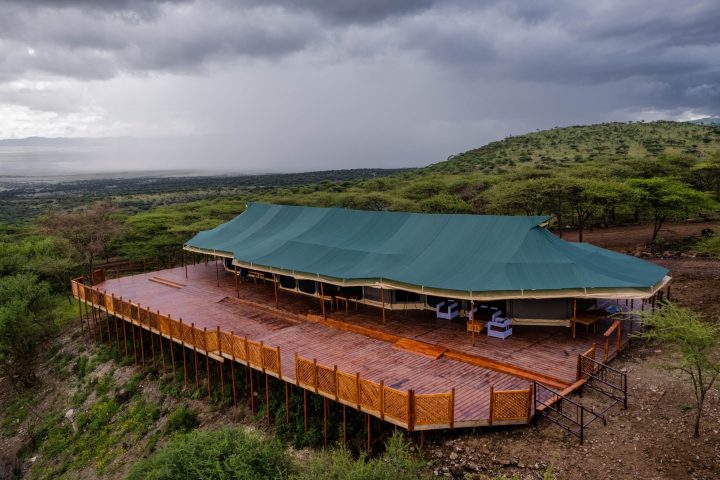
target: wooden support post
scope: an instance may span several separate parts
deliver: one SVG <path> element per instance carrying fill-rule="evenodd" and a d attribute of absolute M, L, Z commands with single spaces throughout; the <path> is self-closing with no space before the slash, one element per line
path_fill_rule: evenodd
<path fill-rule="evenodd" d="M 232 359 L 231 367 L 232 383 L 233 406 L 237 408 L 237 398 L 235 378 L 235 371 L 234 366 L 236 361 L 234 343 L 233 339 L 231 351 Z M 233 331 L 230 332 L 231 338 L 234 338 L 235 336 Z"/>
<path fill-rule="evenodd" d="M 166 367 L 166 363 L 164 355 L 164 345 L 163 347 L 164 341 L 161 329 L 160 331 L 159 316 L 160 316 L 159 311 L 157 311 L 158 325 L 158 334 L 160 350 L 160 354 L 162 363 L 162 371 L 164 376 L 167 372 Z"/>
<path fill-rule="evenodd" d="M 573 297 L 573 309 L 572 330 L 572 334 L 574 340 L 576 337 L 576 329 L 577 309 L 577 299 Z"/>
<path fill-rule="evenodd" d="M 623 322 L 621 320 L 619 324 L 618 323 L 617 336 L 616 353 L 616 357 L 619 356 L 620 351 L 621 347 L 621 338 L 623 326 Z"/>
<path fill-rule="evenodd" d="M 105 318 L 108 341 L 109 344 L 112 345 L 111 332 L 110 327 L 109 316 L 106 311 L 105 314 Z M 98 310 L 98 314 L 102 313 L 102 312 L 99 308 Z"/>
<path fill-rule="evenodd" d="M 268 423 L 269 425 L 271 420 L 270 413 L 269 390 L 269 377 L 267 373 L 265 373 L 265 384 L 266 410 Z"/>
<path fill-rule="evenodd" d="M 278 288 L 278 278 L 277 274 L 273 274 L 274 276 L 274 291 L 275 297 L 276 309 L 279 309 L 279 305 Z"/>
<path fill-rule="evenodd" d="M 93 341 L 97 342 L 95 329 L 90 319 L 90 315 L 89 315 L 86 301 L 83 302 L 85 314 L 84 315 L 86 319 L 88 325 L 88 329 L 92 331 L 93 339 Z"/>
<path fill-rule="evenodd" d="M 367 445 L 366 449 L 369 454 L 371 450 L 371 419 L 369 414 L 366 414 L 367 420 Z"/>
<path fill-rule="evenodd" d="M 186 350 L 184 341 L 183 328 L 182 329 L 183 324 L 182 317 L 179 320 L 179 326 L 181 345 L 183 357 L 183 388 L 187 388 L 187 369 Z"/>
<path fill-rule="evenodd" d="M 304 433 L 307 433 L 308 429 L 307 408 L 307 390 L 303 388 L 303 402 L 304 422 Z"/>
<path fill-rule="evenodd" d="M 414 390 L 409 388 L 408 393 L 407 411 L 408 425 L 408 431 L 413 433 L 414 429 Z"/>
<path fill-rule="evenodd" d="M 382 323 L 384 325 L 386 324 L 385 315 L 385 308 L 384 293 L 384 289 L 381 285 L 380 289 L 381 297 Z"/>
<path fill-rule="evenodd" d="M 250 380 L 250 392 L 251 410 L 251 414 L 254 415 L 255 411 L 254 391 L 253 372 L 252 367 L 250 367 L 249 357 L 247 357 L 248 359 L 249 378 Z M 247 344 L 247 339 L 246 341 L 246 346 Z"/>
<path fill-rule="evenodd" d="M 224 372 L 223 374 L 224 366 L 222 361 L 218 361 L 218 369 L 220 378 L 221 388 L 221 397 L 223 401 L 225 397 L 224 390 Z M 222 345 L 220 328 L 221 327 L 217 326 L 217 333 L 219 353 L 220 357 L 223 358 L 222 349 Z"/>
<path fill-rule="evenodd" d="M 137 350 L 135 329 L 135 325 L 132 321 L 132 315 L 130 315 L 130 326 L 132 330 L 133 353 L 134 357 L 134 362 L 136 366 L 137 364 Z M 131 302 L 127 302 L 130 304 L 130 312 L 132 312 L 132 306 Z"/>
<path fill-rule="evenodd" d="M 240 298 L 239 283 L 239 274 L 238 270 L 237 265 L 234 265 L 235 276 L 236 294 L 237 298 Z"/>
<path fill-rule="evenodd" d="M 470 305 L 470 316 L 472 335 L 472 345 L 476 347 L 475 334 L 475 329 L 476 331 L 475 325 L 474 304 L 474 300 L 471 300 Z"/>
<path fill-rule="evenodd" d="M 175 356 L 174 358 L 175 343 L 172 336 L 172 322 L 170 315 L 168 315 L 168 319 L 169 337 L 170 341 L 169 342 L 171 358 L 173 377 L 173 381 L 175 381 L 176 377 Z"/>
<path fill-rule="evenodd" d="M 207 386 L 208 392 L 207 397 L 209 401 L 211 397 L 211 384 L 210 373 L 209 358 L 210 360 L 209 353 L 207 347 L 207 329 L 208 328 L 204 327 L 204 346 L 206 361 Z"/>
<path fill-rule="evenodd" d="M 285 407 L 286 425 L 289 425 L 289 383 L 285 382 L 284 381 L 285 387 Z"/>
<path fill-rule="evenodd" d="M 322 282 L 320 282 L 320 291 L 321 309 L 323 317 L 323 319 L 326 319 L 325 301 L 324 292 L 324 287 Z"/>
<path fill-rule="evenodd" d="M 85 334 L 84 325 L 84 319 L 82 309 L 82 303 L 79 297 L 78 300 L 79 317 L 81 329 L 81 333 L 84 337 Z"/>
<path fill-rule="evenodd" d="M 199 366 L 197 349 L 196 342 L 193 342 L 192 346 L 193 350 L 193 359 L 194 363 L 195 375 L 196 390 L 199 390 Z M 194 332 L 195 329 L 194 324 L 194 322 L 190 325 Z"/>
<path fill-rule="evenodd" d="M 492 427 L 494 408 L 494 388 L 492 385 L 490 388 L 490 394 L 489 398 L 490 402 L 489 409 L 489 414 L 488 425 Z"/>
<path fill-rule="evenodd" d="M 116 337 L 116 351 L 117 355 L 120 355 L 119 334 L 119 330 L 117 317 L 116 317 L 113 312 L 113 321 L 115 329 Z"/>
<path fill-rule="evenodd" d="M 142 363 L 141 363 L 143 370 L 145 367 L 145 362 L 144 347 L 143 334 L 143 330 L 142 325 L 139 325 L 138 328 L 139 332 L 140 342 L 141 355 Z M 139 319 L 140 315 L 140 307 L 138 304 L 138 323 L 140 323 Z"/>
<path fill-rule="evenodd" d="M 125 319 L 121 318 L 122 323 L 123 327 L 123 335 L 125 351 L 125 356 L 128 357 L 129 355 L 127 343 L 126 323 L 127 323 Z M 120 302 L 122 305 L 122 297 L 120 297 Z"/>
<path fill-rule="evenodd" d="M 328 400 L 327 398 L 323 396 L 323 442 L 324 447 L 327 447 L 327 426 L 328 406 Z"/>

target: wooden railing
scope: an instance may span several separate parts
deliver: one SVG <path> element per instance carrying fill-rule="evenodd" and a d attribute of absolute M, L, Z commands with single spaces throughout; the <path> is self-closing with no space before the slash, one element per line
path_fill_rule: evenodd
<path fill-rule="evenodd" d="M 492 386 L 490 389 L 490 412 L 489 425 L 516 424 L 519 422 L 529 422 L 532 415 L 532 388 L 512 390 L 497 391 Z"/>
<path fill-rule="evenodd" d="M 389 387 L 383 381 L 375 382 L 362 378 L 359 373 L 352 374 L 338 370 L 337 366 L 331 367 L 317 363 L 315 359 L 311 360 L 303 358 L 296 353 L 295 357 L 296 385 L 355 408 L 412 431 L 417 430 L 441 428 L 452 428 L 454 424 L 454 389 L 447 393 L 431 394 L 415 394 L 412 389 L 404 391 Z"/>
<path fill-rule="evenodd" d="M 604 359 L 604 363 L 608 362 L 610 354 L 610 338 L 613 333 L 617 332 L 616 339 L 616 354 L 620 352 L 621 347 L 622 327 L 622 320 L 615 320 L 612 325 L 608 328 L 604 334 L 605 340 Z"/>
<path fill-rule="evenodd" d="M 295 373 L 297 385 L 410 430 L 419 429 L 452 428 L 454 424 L 454 388 L 451 392 L 414 395 L 413 390 L 399 390 L 362 378 L 357 374 L 352 374 L 300 358 L 296 353 Z M 73 296 L 119 318 L 204 354 L 230 359 L 278 378 L 283 378 L 280 349 L 243 337 L 217 329 L 211 330 L 196 328 L 194 324 L 175 319 L 125 299 L 109 295 L 95 287 L 83 285 L 83 277 L 71 281 Z"/>

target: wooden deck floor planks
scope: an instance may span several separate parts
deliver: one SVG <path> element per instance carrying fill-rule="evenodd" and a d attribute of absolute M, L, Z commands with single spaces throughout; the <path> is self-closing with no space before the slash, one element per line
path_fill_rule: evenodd
<path fill-rule="evenodd" d="M 431 312 L 393 312 L 386 315 L 387 325 L 380 324 L 379 310 L 361 306 L 358 310 L 329 312 L 330 318 L 326 323 L 300 320 L 309 313 L 320 315 L 319 299 L 279 290 L 280 309 L 276 310 L 273 284 L 240 284 L 240 301 L 236 300 L 235 277 L 220 270 L 219 288 L 214 263 L 189 266 L 187 280 L 183 267 L 106 281 L 98 287 L 114 295 L 209 330 L 219 328 L 280 348 L 283 376 L 290 381 L 295 380 L 294 353 L 347 372 L 359 372 L 362 377 L 399 389 L 413 388 L 416 393 L 437 393 L 456 389 L 456 421 L 460 423 L 486 420 L 489 414 L 489 391 L 491 386 L 498 390 L 528 388 L 529 380 L 474 364 L 462 357 L 484 358 L 541 375 L 548 375 L 567 385 L 575 381 L 577 356 L 597 341 L 600 349 L 601 335 L 587 335 L 580 329 L 579 339 L 573 340 L 568 328 L 514 327 L 515 334 L 506 341 L 477 334 L 475 347 L 471 343 L 463 323 L 435 319 Z M 352 326 L 355 331 L 349 331 L 343 326 Z"/>

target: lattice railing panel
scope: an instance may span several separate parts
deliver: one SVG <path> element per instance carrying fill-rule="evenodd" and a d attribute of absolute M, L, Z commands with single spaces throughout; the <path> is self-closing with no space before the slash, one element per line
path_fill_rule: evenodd
<path fill-rule="evenodd" d="M 113 300 L 112 296 L 106 294 L 104 297 L 104 306 L 107 312 L 112 313 L 114 313 L 114 309 Z"/>
<path fill-rule="evenodd" d="M 338 398 L 352 404 L 358 404 L 358 381 L 357 375 L 352 375 L 338 370 L 336 379 L 337 385 Z"/>
<path fill-rule="evenodd" d="M 86 289 L 84 285 L 78 283 L 78 295 L 80 299 L 81 300 L 85 300 L 86 296 Z"/>
<path fill-rule="evenodd" d="M 232 335 L 226 332 L 220 331 L 219 334 L 219 347 L 223 354 L 229 355 L 233 355 L 233 342 Z"/>
<path fill-rule="evenodd" d="M 414 399 L 414 425 L 449 425 L 452 420 L 451 416 L 452 406 L 452 393 L 445 394 L 415 394 Z"/>
<path fill-rule="evenodd" d="M 262 351 L 264 368 L 266 372 L 275 374 L 279 377 L 281 373 L 280 370 L 280 354 L 279 349 L 263 345 Z"/>
<path fill-rule="evenodd" d="M 384 413 L 386 417 L 389 417 L 407 424 L 409 420 L 409 413 L 408 409 L 409 405 L 408 400 L 408 392 L 401 391 L 388 387 L 383 387 L 383 393 L 384 397 L 383 401 Z"/>
<path fill-rule="evenodd" d="M 379 412 L 381 409 L 381 403 L 380 399 L 381 393 L 381 388 L 380 384 L 369 381 L 370 380 L 360 379 L 360 403 L 362 407 Z"/>
<path fill-rule="evenodd" d="M 180 339 L 186 344 L 192 346 L 197 346 L 195 343 L 195 337 L 194 332 L 192 326 L 183 323 L 181 324 Z"/>
<path fill-rule="evenodd" d="M 325 366 L 317 365 L 318 390 L 328 395 L 335 396 L 337 392 L 336 378 L 335 373 L 335 369 Z"/>
<path fill-rule="evenodd" d="M 299 385 L 307 386 L 314 389 L 316 385 L 316 379 L 315 366 L 314 362 L 304 359 L 300 357 L 297 357 L 296 362 L 296 367 L 297 381 Z"/>
<path fill-rule="evenodd" d="M 137 322 L 139 317 L 139 309 L 138 305 L 132 304 L 130 304 L 130 308 L 129 315 L 131 319 L 133 322 Z"/>
<path fill-rule="evenodd" d="M 139 323 L 146 326 L 149 325 L 149 313 L 147 309 L 139 309 Z"/>
<path fill-rule="evenodd" d="M 250 365 L 258 369 L 262 369 L 263 364 L 262 363 L 263 360 L 262 355 L 262 347 L 260 343 L 249 340 L 247 342 L 248 357 L 248 361 Z"/>
<path fill-rule="evenodd" d="M 526 390 L 495 391 L 491 400 L 493 403 L 493 421 L 506 421 L 527 420 L 530 412 L 531 390 Z"/>
<path fill-rule="evenodd" d="M 71 285 L 72 295 L 76 298 L 80 298 L 79 288 L 79 284 L 77 281 L 73 280 L 71 281 Z"/>
<path fill-rule="evenodd" d="M 158 328 L 161 333 L 168 335 L 171 333 L 171 321 L 168 317 L 158 313 L 157 318 Z"/>
<path fill-rule="evenodd" d="M 247 361 L 247 357 L 246 340 L 242 338 L 233 335 L 231 336 L 232 342 L 232 353 L 237 360 L 243 361 Z"/>
<path fill-rule="evenodd" d="M 209 331 L 199 330 L 200 334 L 204 336 L 204 347 L 207 352 L 214 352 L 219 350 L 219 343 L 218 332 L 215 330 Z"/>
<path fill-rule="evenodd" d="M 181 326 L 180 322 L 175 320 L 169 320 L 170 332 L 173 339 L 180 340 L 182 339 L 182 335 Z"/>

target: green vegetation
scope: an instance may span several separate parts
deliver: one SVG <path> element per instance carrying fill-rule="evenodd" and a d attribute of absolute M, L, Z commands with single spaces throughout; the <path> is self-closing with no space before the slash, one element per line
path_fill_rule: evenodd
<path fill-rule="evenodd" d="M 204 480 L 210 478 L 221 480 L 230 479 L 247 480 L 288 478 L 292 465 L 290 457 L 285 448 L 278 442 L 264 437 L 258 433 L 251 433 L 241 428 L 226 428 L 215 431 L 197 431 L 174 438 L 160 451 L 146 460 L 141 461 L 133 466 L 128 476 L 128 480 L 173 480 L 181 478 L 189 480 Z"/>
<path fill-rule="evenodd" d="M 708 393 L 713 387 L 720 374 L 720 330 L 717 325 L 704 321 L 702 315 L 686 308 L 677 306 L 671 302 L 667 302 L 654 312 L 646 311 L 643 315 L 643 320 L 646 328 L 640 333 L 640 337 L 651 340 L 657 340 L 667 344 L 674 348 L 679 358 L 672 368 L 680 371 L 685 375 L 691 384 L 694 396 L 695 417 L 694 428 L 694 436 L 699 437 L 704 405 Z"/>
<path fill-rule="evenodd" d="M 388 439 L 385 454 L 371 459 L 363 455 L 356 459 L 346 450 L 339 448 L 323 451 L 311 456 L 308 462 L 301 463 L 293 459 L 283 445 L 257 432 L 250 432 L 241 428 L 225 428 L 215 431 L 196 431 L 175 437 L 161 450 L 149 458 L 134 465 L 127 479 L 174 480 L 178 478 L 195 479 L 277 479 L 318 480 L 322 479 L 349 480 L 375 479 L 380 480 L 409 480 L 430 477 L 423 460 L 411 453 L 407 442 L 399 432 Z"/>

